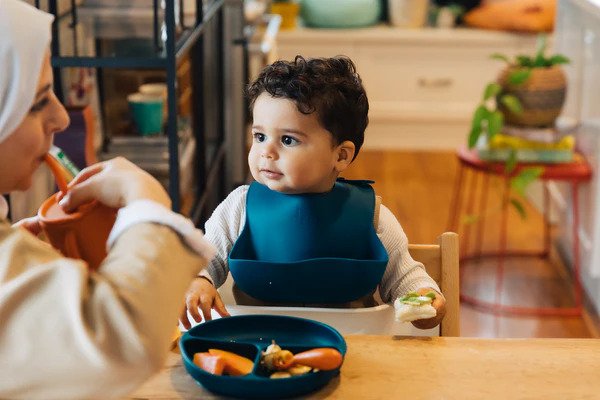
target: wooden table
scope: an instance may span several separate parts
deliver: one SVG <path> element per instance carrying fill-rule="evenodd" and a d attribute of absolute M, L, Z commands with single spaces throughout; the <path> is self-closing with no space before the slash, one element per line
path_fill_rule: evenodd
<path fill-rule="evenodd" d="M 486 399 L 600 399 L 600 380 L 598 372 L 600 365 L 600 339 L 492 339 L 432 337 L 422 338 L 361 335 L 346 336 L 348 351 L 340 375 L 319 391 L 315 392 L 310 398 L 353 399 Z M 202 389 L 185 371 L 179 354 L 171 354 L 163 370 L 134 393 L 130 399 L 213 399 L 222 398 Z"/>

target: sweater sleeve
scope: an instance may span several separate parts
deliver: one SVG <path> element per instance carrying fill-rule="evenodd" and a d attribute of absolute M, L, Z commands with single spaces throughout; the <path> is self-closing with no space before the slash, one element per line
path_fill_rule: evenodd
<path fill-rule="evenodd" d="M 125 395 L 160 369 L 168 352 L 171 336 L 178 319 L 184 292 L 193 277 L 207 262 L 188 248 L 172 229 L 157 224 L 141 223 L 131 226 L 116 239 L 106 259 L 97 271 L 91 273 L 84 262 L 64 257 L 51 247 L 24 230 L 0 223 L 0 355 L 0 398 L 52 399 L 115 398 Z"/>
<path fill-rule="evenodd" d="M 400 224 L 390 210 L 381 204 L 377 234 L 388 253 L 389 259 L 386 269 L 379 288 L 382 300 L 387 303 L 393 302 L 397 297 L 424 287 L 432 288 L 439 292 L 440 290 L 437 284 L 427 273 L 422 263 L 415 261 L 408 252 L 408 239 Z"/>
<path fill-rule="evenodd" d="M 245 214 L 246 198 L 249 186 L 244 185 L 233 190 L 223 202 L 219 204 L 205 225 L 205 238 L 216 247 L 216 254 L 207 267 L 200 275 L 207 277 L 211 280 L 217 289 L 225 282 L 229 272 L 228 261 L 228 256 L 234 244 L 240 235 L 245 223 Z"/>

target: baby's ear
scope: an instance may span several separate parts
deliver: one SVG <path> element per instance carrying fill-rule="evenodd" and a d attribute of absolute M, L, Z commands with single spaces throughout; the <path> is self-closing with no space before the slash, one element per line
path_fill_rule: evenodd
<path fill-rule="evenodd" d="M 337 160 L 336 163 L 336 171 L 341 172 L 347 168 L 353 160 L 355 152 L 355 146 L 353 142 L 349 141 L 344 141 L 336 147 Z"/>

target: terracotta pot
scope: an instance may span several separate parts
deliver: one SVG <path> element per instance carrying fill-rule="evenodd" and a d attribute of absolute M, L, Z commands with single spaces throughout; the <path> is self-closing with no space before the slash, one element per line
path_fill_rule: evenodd
<path fill-rule="evenodd" d="M 505 117 L 505 123 L 511 125 L 537 127 L 543 127 L 552 126 L 561 112 L 565 100 L 566 92 L 566 77 L 563 70 L 560 66 L 552 66 L 554 67 L 533 68 L 530 77 L 523 83 L 519 85 L 510 84 L 508 81 L 509 74 L 518 68 L 512 67 L 508 67 L 501 72 L 498 78 L 498 83 L 503 87 L 503 94 L 511 94 L 518 98 L 523 108 L 523 112 L 517 114 L 511 112 L 500 103 L 499 108 Z"/>

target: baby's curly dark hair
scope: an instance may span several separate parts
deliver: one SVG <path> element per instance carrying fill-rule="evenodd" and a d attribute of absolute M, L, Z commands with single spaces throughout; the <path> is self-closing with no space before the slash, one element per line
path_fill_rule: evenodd
<path fill-rule="evenodd" d="M 354 159 L 358 153 L 364 141 L 364 133 L 368 123 L 368 112 L 369 106 L 367 96 L 360 77 L 357 72 L 355 65 L 348 57 L 340 56 L 329 58 L 320 58 L 306 59 L 298 54 L 293 61 L 277 61 L 263 69 L 256 80 L 249 85 L 246 91 L 251 110 L 255 101 L 264 92 L 268 92 L 271 96 L 279 98 L 286 98 L 294 101 L 299 111 L 305 114 L 317 113 L 321 125 L 332 134 L 336 145 L 350 139 L 355 145 L 356 149 Z"/>

